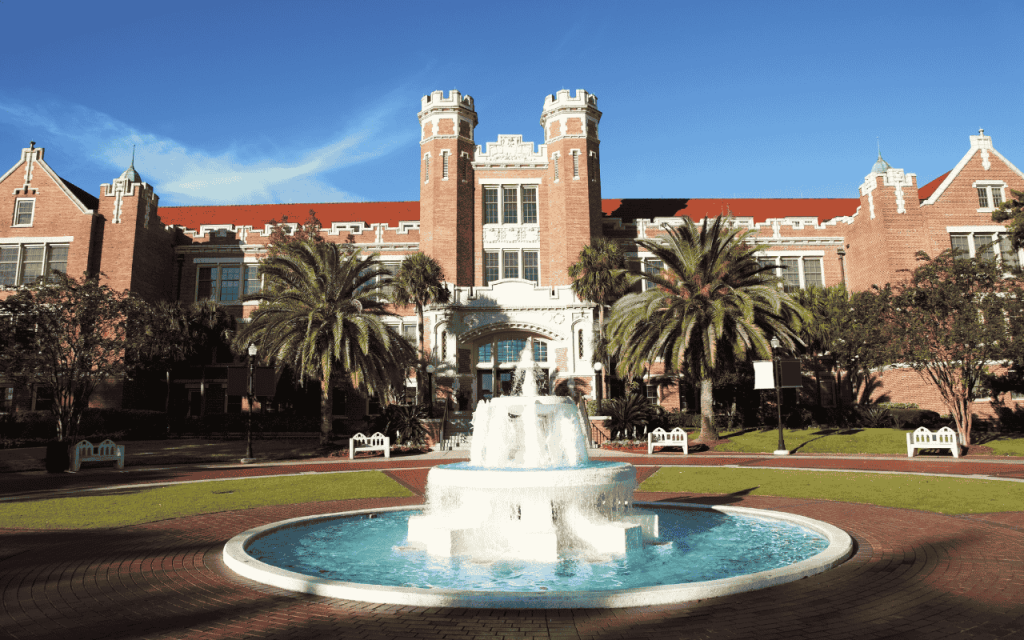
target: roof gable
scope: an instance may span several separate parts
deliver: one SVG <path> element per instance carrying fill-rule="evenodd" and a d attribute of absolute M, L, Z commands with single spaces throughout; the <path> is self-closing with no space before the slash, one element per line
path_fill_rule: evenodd
<path fill-rule="evenodd" d="M 1024 174 L 993 147 L 991 136 L 984 136 L 984 130 L 980 130 L 977 136 L 970 136 L 971 148 L 967 153 L 952 170 L 940 178 L 941 182 L 930 194 L 929 196 L 921 201 L 922 206 L 934 204 L 956 179 L 974 156 L 980 154 L 987 170 L 993 156 L 998 159 L 1007 167 L 1023 179 Z M 927 188 L 940 179 L 936 179 L 933 183 L 928 183 Z M 924 197 L 919 189 L 919 198 Z"/>

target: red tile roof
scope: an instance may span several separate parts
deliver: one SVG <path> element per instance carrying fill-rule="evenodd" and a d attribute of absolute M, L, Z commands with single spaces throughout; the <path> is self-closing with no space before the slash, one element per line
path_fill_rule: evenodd
<path fill-rule="evenodd" d="M 951 172 L 949 171 L 918 189 L 919 201 L 923 201 L 927 199 L 932 195 Z"/>
<path fill-rule="evenodd" d="M 802 217 L 814 217 L 820 222 L 841 216 L 852 216 L 860 204 L 859 198 L 831 199 L 818 198 L 784 199 L 719 198 L 715 199 L 606 199 L 601 203 L 604 215 L 629 220 L 643 218 L 687 216 L 697 222 L 705 217 L 731 213 L 735 217 L 752 217 L 755 223 L 765 222 L 768 218 Z"/>
<path fill-rule="evenodd" d="M 309 210 L 315 211 L 319 220 L 326 228 L 335 222 L 364 222 L 368 224 L 385 223 L 396 228 L 401 221 L 418 221 L 420 216 L 419 201 L 403 202 L 335 203 L 320 203 L 163 207 L 159 211 L 161 222 L 196 230 L 202 225 L 220 225 L 251 226 L 261 228 L 271 220 L 303 223 L 307 219 Z M 860 203 L 858 198 L 836 199 L 763 199 L 724 198 L 720 199 L 606 199 L 601 202 L 605 217 L 615 217 L 628 221 L 643 218 L 687 216 L 695 220 L 730 212 L 736 217 L 752 217 L 755 222 L 765 222 L 768 218 L 811 217 L 824 221 L 837 217 L 853 215 Z"/>
<path fill-rule="evenodd" d="M 177 225 L 190 229 L 197 229 L 202 225 L 213 225 L 228 224 L 261 228 L 272 219 L 283 223 L 285 216 L 289 222 L 302 223 L 306 221 L 310 210 L 314 210 L 322 225 L 329 228 L 333 222 L 364 222 L 369 224 L 386 223 L 392 227 L 397 227 L 400 221 L 419 221 L 419 202 L 362 202 L 358 203 L 312 203 L 210 206 L 161 207 L 158 214 L 165 225 Z"/>

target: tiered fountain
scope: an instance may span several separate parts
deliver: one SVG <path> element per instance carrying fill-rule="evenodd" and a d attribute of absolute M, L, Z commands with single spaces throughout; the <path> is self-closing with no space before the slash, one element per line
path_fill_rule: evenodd
<path fill-rule="evenodd" d="M 657 515 L 635 513 L 631 503 L 637 475 L 632 464 L 591 462 L 587 453 L 587 429 L 575 404 L 567 397 L 538 395 L 531 345 L 527 344 L 517 368 L 516 385 L 522 393 L 481 402 L 474 414 L 470 463 L 437 466 L 429 472 L 427 483 L 427 506 L 424 514 L 409 519 L 408 545 L 423 548 L 435 556 L 467 556 L 477 559 L 516 559 L 553 563 L 570 552 L 595 559 L 608 554 L 625 554 L 658 537 Z"/>
<path fill-rule="evenodd" d="M 637 475 L 632 464 L 588 460 L 587 426 L 570 398 L 538 395 L 529 344 L 517 369 L 518 394 L 481 402 L 474 414 L 471 461 L 435 467 L 428 472 L 426 504 L 421 513 L 407 508 L 380 509 L 307 517 L 269 524 L 237 535 L 224 548 L 225 565 L 247 578 L 290 590 L 362 601 L 425 606 L 528 608 L 613 607 L 680 602 L 757 589 L 822 572 L 844 561 L 852 552 L 851 537 L 831 525 L 790 514 L 741 508 L 649 503 L 639 508 L 631 502 Z"/>

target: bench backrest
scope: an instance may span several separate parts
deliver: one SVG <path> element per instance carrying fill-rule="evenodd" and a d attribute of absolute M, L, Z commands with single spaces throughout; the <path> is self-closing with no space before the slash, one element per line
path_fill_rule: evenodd
<path fill-rule="evenodd" d="M 372 445 L 384 445 L 386 436 L 380 432 L 376 432 L 370 436 L 366 436 L 361 433 L 357 433 L 351 437 L 352 440 L 363 443 L 368 443 Z"/>
<path fill-rule="evenodd" d="M 687 433 L 681 427 L 677 427 L 672 430 L 671 435 L 676 438 L 681 437 L 685 439 Z"/>
<path fill-rule="evenodd" d="M 916 444 L 923 443 L 954 444 L 958 443 L 957 432 L 947 426 L 941 428 L 936 432 L 931 431 L 925 427 L 920 427 L 913 432 L 912 437 L 912 443 Z"/>
<path fill-rule="evenodd" d="M 651 431 L 650 433 L 656 437 L 660 437 L 666 435 L 666 432 L 660 427 L 658 427 Z"/>

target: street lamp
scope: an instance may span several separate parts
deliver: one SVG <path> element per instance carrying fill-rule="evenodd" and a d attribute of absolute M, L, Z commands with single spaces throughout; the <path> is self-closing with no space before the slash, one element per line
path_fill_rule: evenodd
<path fill-rule="evenodd" d="M 781 385 L 781 372 L 779 369 L 779 361 L 777 357 L 777 352 L 781 344 L 777 337 L 773 337 L 770 342 L 772 349 L 772 357 L 774 373 L 774 378 L 777 400 L 778 432 L 778 447 L 774 455 L 788 455 L 789 452 L 784 443 L 782 422 L 781 417 L 781 393 L 780 389 Z"/>
<path fill-rule="evenodd" d="M 432 418 L 434 417 L 433 386 L 432 380 L 435 369 L 434 365 L 428 364 L 426 368 L 426 371 L 428 375 L 427 385 L 428 417 Z"/>
<path fill-rule="evenodd" d="M 602 373 L 603 366 L 601 362 L 596 362 L 593 366 L 595 373 L 597 408 L 597 415 L 603 415 L 602 409 L 603 395 L 603 378 Z"/>
<path fill-rule="evenodd" d="M 245 461 L 251 462 L 253 458 L 252 441 L 252 427 L 251 423 L 252 411 L 254 401 L 253 392 L 254 364 L 257 348 L 255 344 L 250 344 L 247 350 L 249 357 L 249 362 L 248 383 L 247 387 L 248 393 L 248 402 L 247 439 Z"/>

